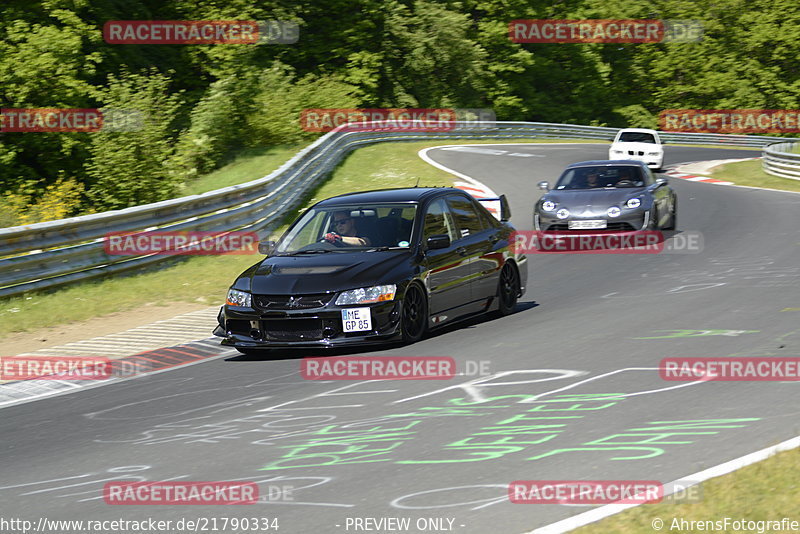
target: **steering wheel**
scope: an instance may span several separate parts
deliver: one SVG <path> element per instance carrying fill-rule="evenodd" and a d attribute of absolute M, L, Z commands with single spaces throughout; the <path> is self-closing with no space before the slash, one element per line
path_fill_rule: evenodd
<path fill-rule="evenodd" d="M 318 243 L 326 243 L 333 246 L 337 247 L 341 247 L 348 246 L 342 240 L 338 240 L 332 243 L 328 241 L 325 237 L 323 237 L 316 242 Z"/>
<path fill-rule="evenodd" d="M 616 186 L 620 186 L 624 187 L 628 186 L 632 186 L 634 185 L 632 180 L 628 179 L 624 179 L 619 181 L 616 183 Z"/>

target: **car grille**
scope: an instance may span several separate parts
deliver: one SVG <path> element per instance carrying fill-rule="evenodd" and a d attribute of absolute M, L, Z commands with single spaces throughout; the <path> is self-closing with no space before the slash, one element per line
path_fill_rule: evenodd
<path fill-rule="evenodd" d="M 308 341 L 321 340 L 323 337 L 323 320 L 316 318 L 296 318 L 292 319 L 269 320 L 263 322 L 264 331 L 268 340 L 277 341 Z"/>
<path fill-rule="evenodd" d="M 322 307 L 329 303 L 335 294 L 332 293 L 325 293 L 321 294 L 295 295 L 254 295 L 254 303 L 256 308 L 260 310 L 294 310 L 318 308 Z"/>
<path fill-rule="evenodd" d="M 643 151 L 637 151 L 629 150 L 627 154 L 633 156 L 636 155 L 642 156 L 646 153 Z"/>
<path fill-rule="evenodd" d="M 610 221 L 607 225 L 607 230 L 620 231 L 633 231 L 636 229 L 632 225 L 626 222 L 617 222 L 611 223 Z"/>
<path fill-rule="evenodd" d="M 562 223 L 549 225 L 545 231 L 550 232 L 555 232 L 559 231 L 568 232 L 584 233 L 589 232 L 616 231 L 633 231 L 637 229 L 627 222 L 607 222 L 607 228 L 602 230 L 588 230 L 584 229 L 574 230 L 570 230 L 567 224 Z"/>

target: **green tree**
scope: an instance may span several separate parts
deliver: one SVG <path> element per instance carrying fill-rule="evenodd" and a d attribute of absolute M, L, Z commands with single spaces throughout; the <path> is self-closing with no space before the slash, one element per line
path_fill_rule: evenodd
<path fill-rule="evenodd" d="M 176 192 L 180 183 L 180 174 L 175 165 L 173 143 L 176 133 L 173 126 L 180 104 L 179 93 L 169 92 L 170 78 L 154 69 L 140 73 L 125 73 L 119 76 L 110 76 L 109 86 L 102 96 L 104 110 L 115 109 L 141 113 L 141 125 L 129 131 L 103 131 L 93 134 L 85 170 L 91 184 L 87 194 L 92 204 L 97 210 L 117 209 L 167 199 Z"/>

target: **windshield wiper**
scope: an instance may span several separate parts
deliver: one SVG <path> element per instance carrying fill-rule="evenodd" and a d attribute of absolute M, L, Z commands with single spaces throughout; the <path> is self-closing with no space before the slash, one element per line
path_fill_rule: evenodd
<path fill-rule="evenodd" d="M 281 254 L 284 256 L 292 256 L 306 254 L 325 253 L 329 253 L 334 251 L 330 249 L 310 249 L 308 250 L 300 250 L 292 252 Z"/>
<path fill-rule="evenodd" d="M 382 246 L 378 247 L 373 247 L 365 251 L 368 252 L 385 251 L 392 250 L 407 249 L 410 247 L 390 246 Z"/>

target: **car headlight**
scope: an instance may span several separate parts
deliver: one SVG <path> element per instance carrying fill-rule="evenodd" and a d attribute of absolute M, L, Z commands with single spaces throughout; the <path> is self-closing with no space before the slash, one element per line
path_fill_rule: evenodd
<path fill-rule="evenodd" d="M 608 208 L 607 213 L 608 216 L 613 218 L 614 217 L 618 217 L 621 213 L 621 212 L 620 208 L 616 206 L 613 206 Z"/>
<path fill-rule="evenodd" d="M 626 207 L 631 208 L 638 208 L 641 204 L 641 200 L 638 198 L 630 198 L 626 203 Z"/>
<path fill-rule="evenodd" d="M 335 304 L 340 306 L 345 305 L 372 303 L 386 301 L 390 301 L 394 299 L 396 291 L 396 284 L 390 284 L 388 285 L 382 285 L 345 291 L 340 294 L 336 299 Z"/>
<path fill-rule="evenodd" d="M 556 212 L 556 216 L 560 219 L 565 219 L 570 216 L 569 215 L 570 213 L 568 209 L 564 208 L 561 209 Z"/>
<path fill-rule="evenodd" d="M 251 307 L 251 295 L 250 293 L 234 289 L 229 289 L 226 300 L 226 304 L 230 305 L 247 307 Z"/>
<path fill-rule="evenodd" d="M 555 209 L 556 205 L 554 202 L 547 200 L 542 203 L 541 208 L 544 211 L 552 211 Z"/>
<path fill-rule="evenodd" d="M 614 149 L 613 151 L 612 149 L 612 153 L 617 154 L 622 154 L 625 152 L 621 150 Z"/>
<path fill-rule="evenodd" d="M 657 156 L 661 155 L 661 152 L 648 152 L 647 155 L 652 156 Z"/>

